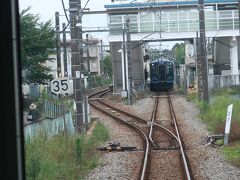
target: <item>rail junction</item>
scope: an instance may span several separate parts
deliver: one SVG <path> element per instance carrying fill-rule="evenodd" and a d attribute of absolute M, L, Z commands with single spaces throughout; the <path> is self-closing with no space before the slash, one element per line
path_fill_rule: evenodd
<path fill-rule="evenodd" d="M 177 120 L 174 113 L 174 109 L 171 100 L 171 95 L 167 94 L 158 94 L 153 97 L 154 104 L 152 112 L 151 119 L 149 120 L 144 119 L 135 114 L 122 110 L 118 107 L 114 103 L 107 100 L 106 96 L 112 92 L 108 89 L 103 90 L 96 93 L 90 94 L 89 99 L 90 105 L 99 110 L 105 114 L 113 119 L 118 121 L 123 124 L 127 126 L 131 129 L 135 131 L 141 136 L 142 140 L 142 148 L 133 150 L 139 151 L 143 151 L 141 158 L 142 165 L 139 169 L 138 179 L 144 180 L 145 179 L 165 179 L 169 178 L 180 179 L 192 179 L 191 168 L 186 156 L 184 149 L 184 143 L 181 138 L 179 130 L 177 124 Z M 114 148 L 121 148 L 120 144 L 115 144 Z"/>

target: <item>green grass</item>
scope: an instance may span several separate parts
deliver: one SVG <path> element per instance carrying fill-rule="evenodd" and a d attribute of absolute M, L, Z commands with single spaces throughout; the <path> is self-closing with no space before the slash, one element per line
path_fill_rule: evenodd
<path fill-rule="evenodd" d="M 212 94 L 216 96 L 226 95 L 226 94 L 230 95 L 239 94 L 240 92 L 240 87 L 238 86 L 236 86 L 234 87 L 221 89 L 213 91 Z"/>
<path fill-rule="evenodd" d="M 187 100 L 191 101 L 196 103 L 198 108 L 200 109 L 200 116 L 203 121 L 207 124 L 208 128 L 208 130 L 212 132 L 213 134 L 224 133 L 226 117 L 227 113 L 227 107 L 231 104 L 233 104 L 233 110 L 231 126 L 230 133 L 229 141 L 229 145 L 228 146 L 224 146 L 223 151 L 225 157 L 231 164 L 235 166 L 240 167 L 240 141 L 239 143 L 240 135 L 240 100 L 232 97 L 231 95 L 234 95 L 239 94 L 240 90 L 239 86 L 234 88 L 229 88 L 222 91 L 215 91 L 213 94 L 214 97 L 212 102 L 211 103 L 207 103 L 202 101 L 199 101 L 196 94 L 191 94 L 187 96 Z M 223 142 L 218 140 L 217 144 L 221 145 Z"/>
<path fill-rule="evenodd" d="M 95 150 L 98 146 L 109 138 L 109 134 L 107 130 L 103 125 L 98 123 L 91 136 L 87 137 L 83 135 L 75 136 L 66 136 L 62 134 L 55 136 L 56 137 L 46 139 L 45 135 L 41 135 L 32 141 L 25 144 L 26 172 L 27 179 L 36 179 L 40 180 L 51 179 L 81 179 L 92 169 L 96 167 L 99 163 L 99 153 Z"/>
<path fill-rule="evenodd" d="M 234 124 L 233 122 L 238 123 L 240 124 L 240 118 L 239 114 L 240 104 L 240 100 L 234 99 L 231 96 L 227 95 L 224 95 L 220 96 L 216 96 L 213 101 L 208 107 L 208 108 L 204 113 L 204 120 L 208 125 L 209 129 L 214 132 L 224 131 L 223 130 L 224 126 L 225 128 L 225 123 L 227 111 L 227 107 L 231 104 L 233 104 L 233 105 L 232 124 Z"/>
<path fill-rule="evenodd" d="M 214 133 L 224 133 L 225 121 L 226 120 L 227 108 L 230 104 L 233 104 L 232 124 L 233 128 L 234 136 L 238 136 L 238 132 L 237 135 L 235 131 L 236 131 L 237 125 L 235 124 L 240 124 L 240 116 L 239 112 L 240 106 L 240 100 L 238 99 L 234 99 L 231 95 L 235 94 L 240 92 L 240 88 L 235 88 L 231 89 L 226 89 L 222 91 L 218 91 L 214 93 L 213 97 L 213 101 L 210 103 L 208 103 L 198 100 L 197 94 L 195 93 L 188 94 L 186 97 L 187 101 L 190 101 L 195 102 L 200 111 L 200 117 L 208 126 L 208 130 Z"/>
<path fill-rule="evenodd" d="M 186 97 L 186 100 L 189 101 L 196 102 L 196 101 L 198 97 L 197 98 L 197 93 L 193 92 L 195 93 L 188 93 Z"/>
<path fill-rule="evenodd" d="M 240 167 L 240 143 L 237 143 L 232 146 L 224 147 L 223 151 L 225 158 L 229 161 L 230 161 L 231 164 L 235 166 Z"/>

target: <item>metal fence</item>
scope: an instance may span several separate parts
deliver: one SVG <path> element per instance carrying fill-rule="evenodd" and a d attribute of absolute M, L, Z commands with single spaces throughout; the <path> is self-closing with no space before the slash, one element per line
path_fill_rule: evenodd
<path fill-rule="evenodd" d="M 64 106 L 65 105 L 58 103 L 60 102 L 54 101 L 44 100 L 42 104 L 42 108 L 41 113 L 43 118 L 55 118 L 59 116 L 67 111 Z"/>
<path fill-rule="evenodd" d="M 52 137 L 62 132 L 63 132 L 67 134 L 74 134 L 75 132 L 75 128 L 74 126 L 72 117 L 71 112 L 69 112 L 62 114 L 62 115 L 52 119 L 47 118 L 39 121 L 27 124 L 24 125 L 24 135 L 25 141 L 30 141 L 32 140 L 40 134 L 42 134 L 46 137 Z"/>
<path fill-rule="evenodd" d="M 159 12 L 140 12 L 137 14 L 130 14 L 124 15 L 120 14 L 113 14 L 109 15 L 109 25 L 110 35 L 116 35 L 122 33 L 123 23 L 128 16 L 130 18 L 131 26 L 131 32 L 153 32 L 157 31 L 172 32 L 195 32 L 199 30 L 199 13 L 197 9 L 187 10 L 167 10 Z M 238 17 L 238 10 L 226 10 L 222 11 L 214 10 L 205 10 L 205 15 L 206 31 L 221 30 L 233 30 L 239 28 Z"/>
<path fill-rule="evenodd" d="M 61 132 L 68 133 L 66 134 L 71 134 L 75 133 L 75 129 L 71 112 L 65 108 L 64 104 L 56 99 L 49 100 L 43 99 L 38 103 L 37 109 L 39 113 L 40 117 L 39 115 L 37 122 L 30 122 L 26 121 L 26 116 L 27 112 L 24 113 L 24 132 L 25 140 L 31 140 L 35 137 L 40 133 L 44 134 L 47 137 L 51 137 Z"/>
<path fill-rule="evenodd" d="M 240 85 L 239 83 L 240 75 L 209 75 L 208 78 L 208 89 L 209 91 L 213 91 L 217 90 L 231 87 L 235 86 L 239 86 Z M 178 88 L 179 87 L 183 87 L 187 88 L 187 82 L 186 78 L 182 77 L 178 74 L 175 77 L 176 81 L 175 82 Z"/>
<path fill-rule="evenodd" d="M 210 91 L 212 91 L 216 90 L 230 87 L 239 85 L 239 81 L 240 77 L 239 75 L 210 75 L 208 78 L 208 86 L 210 87 L 208 87 Z"/>

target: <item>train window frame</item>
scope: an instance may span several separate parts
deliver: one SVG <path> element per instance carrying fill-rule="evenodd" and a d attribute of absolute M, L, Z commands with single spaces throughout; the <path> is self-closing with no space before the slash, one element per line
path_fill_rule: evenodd
<path fill-rule="evenodd" d="M 1 104 L 3 108 L 2 113 L 3 119 L 2 117 L 1 131 L 2 145 L 1 162 L 0 160 L 1 168 L 1 175 L 7 179 L 25 179 L 25 165 L 24 142 L 23 126 L 22 107 L 22 102 L 21 75 L 20 34 L 19 16 L 19 12 L 18 1 L 1 1 L 1 13 L 5 15 L 0 17 L 0 23 L 5 25 L 1 29 L 1 34 L 5 34 L 2 36 L 0 53 L 1 65 L 1 76 L 3 80 L 3 85 L 1 89 L 2 99 Z"/>

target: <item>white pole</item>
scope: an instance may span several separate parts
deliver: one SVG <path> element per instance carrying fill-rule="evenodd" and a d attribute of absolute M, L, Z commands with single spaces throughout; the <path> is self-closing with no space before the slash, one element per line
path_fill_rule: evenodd
<path fill-rule="evenodd" d="M 225 128 L 224 141 L 224 145 L 227 145 L 228 143 L 229 136 L 230 132 L 231 120 L 232 114 L 233 104 L 232 104 L 228 106 L 227 113 L 226 121 Z"/>
<path fill-rule="evenodd" d="M 233 85 L 238 85 L 239 83 L 239 79 L 238 64 L 238 52 L 237 41 L 237 37 L 235 36 L 231 38 L 231 43 L 230 56 L 231 70 L 231 74 L 235 80 L 235 83 L 237 83 Z"/>
<path fill-rule="evenodd" d="M 122 82 L 123 86 L 122 84 L 123 88 L 123 92 L 124 91 L 126 90 L 125 83 L 125 76 L 124 71 L 125 73 L 124 60 L 124 54 L 123 50 L 121 50 L 121 54 L 122 66 Z"/>

